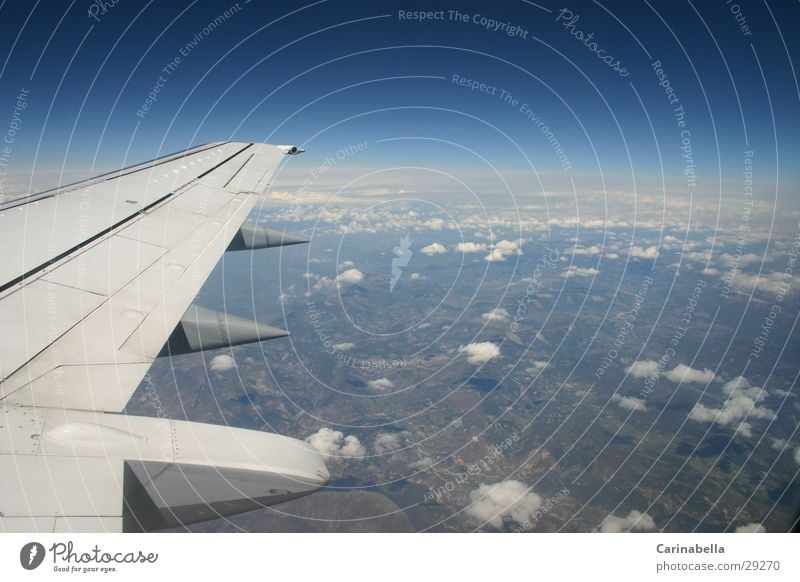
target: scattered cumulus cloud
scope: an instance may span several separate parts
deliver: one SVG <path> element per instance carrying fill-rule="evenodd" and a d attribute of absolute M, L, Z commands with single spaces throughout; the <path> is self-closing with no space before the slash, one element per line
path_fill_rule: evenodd
<path fill-rule="evenodd" d="M 753 289 L 764 294 L 773 295 L 793 293 L 797 282 L 797 277 L 787 277 L 786 272 L 780 272 L 762 273 L 759 275 L 753 275 L 737 272 L 732 278 L 732 284 L 733 288 L 742 293 L 750 293 Z"/>
<path fill-rule="evenodd" d="M 735 255 L 728 253 L 724 253 L 720 255 L 720 259 L 723 264 L 729 267 L 736 267 L 747 266 L 762 263 L 762 257 L 754 253 L 747 253 L 739 255 Z"/>
<path fill-rule="evenodd" d="M 433 466 L 434 462 L 435 462 L 433 458 L 429 456 L 423 456 L 416 461 L 409 463 L 408 467 L 419 470 L 423 470 Z"/>
<path fill-rule="evenodd" d="M 629 258 L 636 259 L 654 259 L 658 257 L 658 249 L 655 245 L 645 248 L 638 246 L 633 246 L 630 250 Z"/>
<path fill-rule="evenodd" d="M 483 523 L 487 523 L 498 529 L 502 528 L 504 518 L 516 523 L 521 524 L 528 520 L 543 505 L 541 496 L 530 491 L 524 483 L 516 480 L 508 480 L 488 485 L 482 482 L 478 488 L 470 492 L 471 503 L 466 509 L 467 514 Z"/>
<path fill-rule="evenodd" d="M 441 243 L 435 242 L 431 244 L 420 249 L 420 252 L 429 256 L 437 254 L 442 254 L 447 252 L 446 248 Z"/>
<path fill-rule="evenodd" d="M 379 379 L 368 381 L 367 385 L 370 390 L 377 391 L 384 391 L 390 389 L 394 387 L 394 383 L 386 378 L 379 378 Z"/>
<path fill-rule="evenodd" d="M 402 445 L 400 435 L 395 433 L 380 433 L 375 439 L 373 446 L 376 454 L 381 454 L 399 449 Z"/>
<path fill-rule="evenodd" d="M 642 360 L 640 361 L 636 361 L 628 367 L 626 369 L 626 373 L 635 378 L 648 378 L 658 374 L 659 369 L 658 362 L 654 360 Z"/>
<path fill-rule="evenodd" d="M 216 372 L 222 372 L 233 369 L 235 366 L 235 362 L 233 357 L 229 355 L 225 354 L 221 354 L 214 357 L 210 362 L 209 367 L 211 371 Z"/>
<path fill-rule="evenodd" d="M 461 242 L 463 243 L 458 243 L 455 250 L 462 253 L 474 253 L 483 252 L 488 249 L 488 245 L 484 243 L 466 242 Z"/>
<path fill-rule="evenodd" d="M 586 268 L 575 266 L 577 265 L 570 265 L 561 275 L 566 278 L 578 277 L 593 276 L 599 274 L 599 270 L 593 267 L 586 267 Z"/>
<path fill-rule="evenodd" d="M 446 222 L 441 218 L 435 217 L 431 218 L 421 224 L 422 229 L 435 230 L 441 230 L 446 228 Z"/>
<path fill-rule="evenodd" d="M 351 268 L 344 271 L 338 275 L 336 279 L 338 283 L 343 284 L 347 284 L 358 283 L 363 280 L 363 274 L 359 269 Z"/>
<path fill-rule="evenodd" d="M 735 533 L 765 533 L 766 531 L 765 527 L 759 523 L 752 523 L 736 527 Z"/>
<path fill-rule="evenodd" d="M 348 351 L 354 348 L 355 344 L 354 343 L 346 342 L 341 342 L 343 343 L 339 343 L 333 344 L 333 346 L 334 350 L 339 351 Z"/>
<path fill-rule="evenodd" d="M 323 277 L 318 280 L 314 286 L 317 289 L 328 288 L 336 286 L 341 286 L 358 283 L 362 281 L 364 276 L 362 272 L 355 268 L 350 268 L 340 273 L 333 279 L 329 277 Z"/>
<path fill-rule="evenodd" d="M 643 399 L 615 394 L 611 398 L 622 408 L 633 411 L 646 411 L 646 403 Z"/>
<path fill-rule="evenodd" d="M 503 308 L 495 308 L 486 313 L 482 314 L 481 317 L 482 320 L 487 323 L 492 322 L 504 322 L 509 320 L 510 316 L 509 312 Z"/>
<path fill-rule="evenodd" d="M 504 261 L 508 255 L 521 255 L 522 253 L 521 247 L 523 240 L 512 241 L 506 240 L 502 240 L 494 244 L 490 253 L 483 258 L 488 262 Z"/>
<path fill-rule="evenodd" d="M 578 247 L 573 250 L 573 254 L 578 255 L 582 255 L 593 256 L 601 254 L 602 250 L 600 246 L 596 245 L 593 245 L 589 247 Z"/>
<path fill-rule="evenodd" d="M 771 409 L 757 405 L 768 396 L 767 390 L 754 386 L 745 378 L 740 376 L 724 384 L 721 390 L 729 396 L 720 408 L 711 408 L 699 403 L 695 405 L 690 415 L 690 419 L 700 422 L 717 423 L 721 425 L 734 427 L 737 433 L 747 437 L 752 437 L 752 420 L 774 418 L 775 414 Z"/>
<path fill-rule="evenodd" d="M 606 517 L 601 524 L 600 531 L 604 533 L 616 533 L 627 532 L 637 530 L 644 531 L 656 529 L 656 525 L 653 519 L 647 513 L 643 513 L 635 510 L 631 510 L 626 517 L 620 517 L 612 514 Z"/>
<path fill-rule="evenodd" d="M 481 365 L 501 355 L 500 348 L 492 342 L 476 342 L 461 347 L 460 352 L 467 354 L 467 361 L 472 364 L 477 365 Z"/>
<path fill-rule="evenodd" d="M 328 459 L 333 460 L 343 458 L 356 458 L 365 456 L 366 450 L 357 437 L 351 435 L 345 436 L 342 432 L 323 427 L 317 432 L 306 438 L 307 442 L 324 456 Z"/>
<path fill-rule="evenodd" d="M 707 368 L 703 370 L 695 369 L 683 364 L 679 364 L 678 366 L 664 373 L 664 377 L 674 382 L 679 383 L 684 382 L 709 383 L 714 379 L 715 375 L 713 371 Z"/>

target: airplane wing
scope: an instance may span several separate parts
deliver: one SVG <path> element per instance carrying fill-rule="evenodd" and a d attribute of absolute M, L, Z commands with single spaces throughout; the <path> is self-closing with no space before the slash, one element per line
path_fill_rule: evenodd
<path fill-rule="evenodd" d="M 0 205 L 0 411 L 0 531 L 151 531 L 247 511 L 310 493 L 329 483 L 329 475 L 319 454 L 306 443 L 286 437 L 232 427 L 120 414 L 157 357 L 284 337 L 284 330 L 213 312 L 191 302 L 225 250 L 257 249 L 306 241 L 246 220 L 284 158 L 303 151 L 297 147 L 238 142 L 220 142 L 207 144 L 88 180 Z"/>

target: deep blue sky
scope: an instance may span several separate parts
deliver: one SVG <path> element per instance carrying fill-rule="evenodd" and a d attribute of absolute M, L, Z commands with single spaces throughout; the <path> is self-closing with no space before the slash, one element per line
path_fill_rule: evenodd
<path fill-rule="evenodd" d="M 4 2 L 0 11 L 0 34 L 7 58 L 0 73 L 0 131 L 13 119 L 16 97 L 23 88 L 29 91 L 20 129 L 14 137 L 8 170 L 25 173 L 37 168 L 112 168 L 220 138 L 306 144 L 310 152 L 302 163 L 312 165 L 347 144 L 408 136 L 427 138 L 371 147 L 351 163 L 364 167 L 423 164 L 449 168 L 478 167 L 470 148 L 502 168 L 525 169 L 528 161 L 515 148 L 514 141 L 541 171 L 555 173 L 660 175 L 679 177 L 683 168 L 680 129 L 650 63 L 659 59 L 684 108 L 697 170 L 705 184 L 740 179 L 745 149 L 755 150 L 755 177 L 767 190 L 777 182 L 787 198 L 797 192 L 800 103 L 793 63 L 799 60 L 795 24 L 800 21 L 798 2 L 739 3 L 750 34 L 744 34 L 725 0 L 705 2 L 539 2 L 541 8 L 525 2 L 401 2 L 359 3 L 334 0 L 319 3 L 239 2 L 237 11 L 205 36 L 202 30 L 235 2 L 137 2 L 122 0 L 90 19 L 91 1 L 72 2 Z M 559 10 L 565 7 L 580 18 L 572 29 L 594 34 L 595 43 L 629 70 L 628 77 L 619 76 L 557 20 Z M 523 102 L 543 118 L 564 149 L 571 168 L 564 171 L 551 145 L 519 109 Z M 528 38 L 511 37 L 472 22 L 476 13 L 523 28 Z M 445 10 L 445 20 L 420 23 L 400 20 L 399 10 Z M 495 97 L 452 84 L 453 73 L 499 88 Z M 138 114 L 160 74 L 165 78 L 157 100 L 142 119 Z M 199 34 L 202 38 L 170 75 L 162 71 Z M 504 89 L 520 100 L 516 107 L 502 102 L 498 93 Z M 466 23 L 449 19 L 447 9 L 469 15 Z"/>

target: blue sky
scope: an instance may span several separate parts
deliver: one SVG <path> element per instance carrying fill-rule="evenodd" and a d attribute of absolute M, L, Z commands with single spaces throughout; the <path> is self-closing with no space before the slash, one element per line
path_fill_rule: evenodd
<path fill-rule="evenodd" d="M 789 200 L 796 192 L 800 101 L 793 65 L 799 53 L 791 25 L 798 21 L 798 4 L 652 2 L 490 3 L 396 2 L 368 3 L 166 2 L 136 3 L 123 0 L 103 7 L 89 1 L 1 4 L 0 33 L 7 57 L 0 70 L 0 130 L 13 121 L 18 94 L 28 91 L 8 159 L 8 171 L 23 173 L 64 168 L 82 171 L 118 167 L 211 140 L 235 139 L 304 144 L 309 153 L 296 163 L 312 167 L 345 146 L 366 142 L 371 145 L 348 162 L 362 168 L 411 165 L 451 169 L 529 171 L 565 175 L 596 175 L 667 179 L 685 190 L 686 145 L 691 146 L 691 164 L 705 193 L 740 183 L 746 151 L 754 151 L 754 176 L 765 199 Z M 435 13 L 422 23 L 407 15 L 421 9 Z M 671 105 L 662 85 L 666 77 L 678 100 Z M 686 125 L 680 128 L 673 108 L 683 106 Z M 477 84 L 474 91 L 454 81 L 454 75 Z M 626 74 L 603 62 L 596 51 L 613 60 Z M 144 112 L 149 93 L 157 86 L 159 94 Z M 660 61 L 665 77 L 658 77 L 653 62 Z"/>

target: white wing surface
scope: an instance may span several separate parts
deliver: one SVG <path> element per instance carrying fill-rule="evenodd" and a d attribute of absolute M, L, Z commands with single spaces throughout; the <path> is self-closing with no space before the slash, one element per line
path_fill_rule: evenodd
<path fill-rule="evenodd" d="M 204 145 L 82 182 L 0 205 L 0 331 L 0 531 L 135 531 L 160 529 L 254 509 L 309 493 L 328 483 L 329 476 L 321 457 L 305 443 L 285 437 L 230 427 L 120 414 L 156 357 L 168 353 L 185 353 L 285 336 L 288 332 L 191 305 L 195 296 L 225 250 L 254 249 L 306 241 L 246 220 L 286 155 L 303 151 L 295 147 L 239 142 L 221 142 Z"/>

